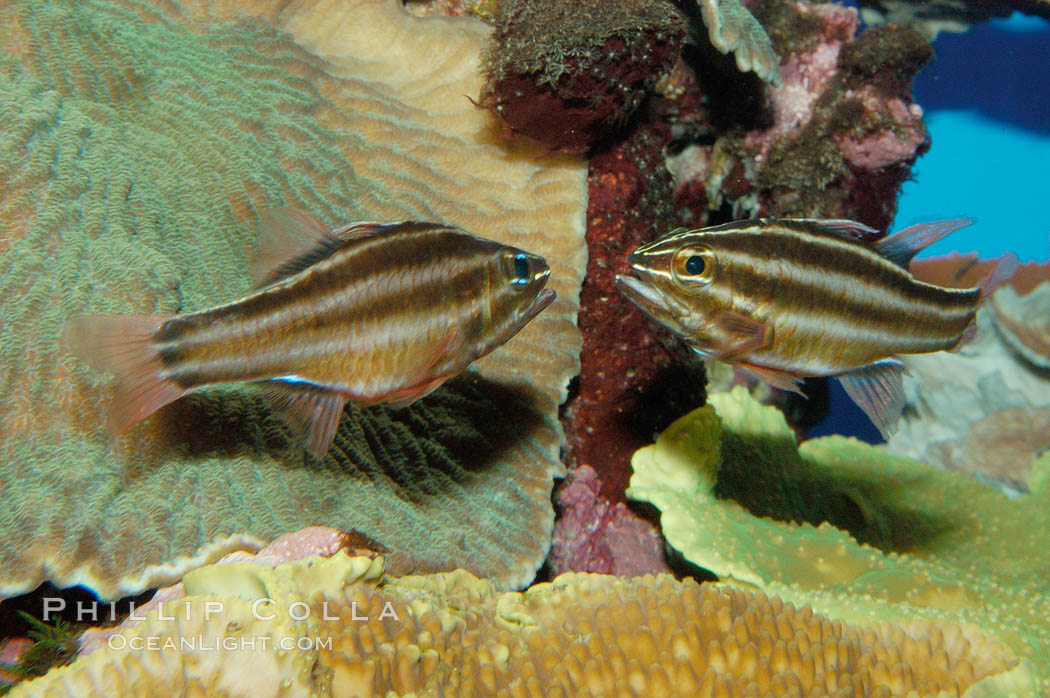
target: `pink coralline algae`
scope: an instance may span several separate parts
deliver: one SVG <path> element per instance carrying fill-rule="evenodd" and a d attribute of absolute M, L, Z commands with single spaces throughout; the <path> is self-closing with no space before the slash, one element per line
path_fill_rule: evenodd
<path fill-rule="evenodd" d="M 699 227 L 733 218 L 760 216 L 852 218 L 883 229 L 891 222 L 901 183 L 908 177 L 912 163 L 929 146 L 921 110 L 911 99 L 910 86 L 913 75 L 933 54 L 928 42 L 913 31 L 888 26 L 858 34 L 857 11 L 839 5 L 773 1 L 753 4 L 752 9 L 767 29 L 781 58 L 781 83 L 751 96 L 753 108 L 741 116 L 722 104 L 745 103 L 736 85 L 727 87 L 707 78 L 710 71 L 694 61 L 690 67 L 698 71 L 704 111 L 693 110 L 680 98 L 679 129 L 685 131 L 679 151 L 669 158 L 678 205 L 692 216 L 687 225 Z"/>
<path fill-rule="evenodd" d="M 870 114 L 875 115 L 876 121 L 891 123 L 890 127 L 867 132 L 860 138 L 847 135 L 836 135 L 836 141 L 850 165 L 858 169 L 877 170 L 914 159 L 915 155 L 926 143 L 927 138 L 922 118 L 922 108 L 913 103 L 909 104 L 898 98 L 893 98 L 883 101 L 872 88 L 866 87 L 857 92 L 848 91 L 845 97 L 860 99 Z"/>
<path fill-rule="evenodd" d="M 768 96 L 773 116 L 773 124 L 769 129 L 751 131 L 745 138 L 745 145 L 753 150 L 755 162 L 761 164 L 774 144 L 799 133 L 812 120 L 815 103 L 827 88 L 838 67 L 838 57 L 844 43 L 853 38 L 858 26 L 856 10 L 832 5 L 813 6 L 799 3 L 794 7 L 802 17 L 813 18 L 821 22 L 820 34 L 821 42 L 812 47 L 789 56 L 781 65 L 781 85 L 770 88 Z"/>
<path fill-rule="evenodd" d="M 572 571 L 635 576 L 651 573 L 669 572 L 663 553 L 663 541 L 655 525 L 638 517 L 622 502 L 610 503 L 600 494 L 601 485 L 594 470 L 585 465 L 575 469 L 559 491 L 556 499 L 561 514 L 555 528 L 550 561 L 556 574 Z"/>

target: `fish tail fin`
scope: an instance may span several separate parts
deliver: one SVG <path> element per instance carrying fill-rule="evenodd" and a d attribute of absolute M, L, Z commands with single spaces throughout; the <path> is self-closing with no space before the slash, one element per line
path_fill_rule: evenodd
<path fill-rule="evenodd" d="M 980 293 L 977 307 L 980 308 L 997 288 L 1007 282 L 1017 271 L 1019 267 L 1018 257 L 1012 252 L 1006 254 L 1001 257 L 993 270 L 978 285 Z M 947 351 L 955 352 L 973 341 L 978 333 L 977 317 L 975 312 L 973 317 L 955 345 Z"/>
<path fill-rule="evenodd" d="M 1020 265 L 1016 254 L 1011 252 L 1000 257 L 999 261 L 990 274 L 981 281 L 979 285 L 980 293 L 978 304 L 979 306 L 985 302 L 996 289 L 1011 278 L 1017 271 Z"/>
<path fill-rule="evenodd" d="M 68 321 L 63 334 L 63 342 L 76 355 L 97 370 L 114 374 L 117 382 L 115 394 L 107 414 L 107 426 L 113 435 L 118 435 L 165 405 L 183 396 L 188 390 L 163 376 L 164 364 L 152 341 L 156 331 L 167 318 L 159 316 L 102 316 L 78 315 Z"/>

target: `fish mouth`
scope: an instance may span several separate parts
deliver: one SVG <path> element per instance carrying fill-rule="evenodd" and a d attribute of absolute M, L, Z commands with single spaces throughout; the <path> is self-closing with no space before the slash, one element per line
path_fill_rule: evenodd
<path fill-rule="evenodd" d="M 614 279 L 614 283 L 618 290 L 631 302 L 645 312 L 658 318 L 668 317 L 671 311 L 664 296 L 649 284 L 645 280 L 624 274 L 617 274 Z"/>
<path fill-rule="evenodd" d="M 556 298 L 557 295 L 555 291 L 550 289 L 543 289 L 537 296 L 533 303 L 523 316 L 523 324 L 529 322 L 552 303 Z"/>

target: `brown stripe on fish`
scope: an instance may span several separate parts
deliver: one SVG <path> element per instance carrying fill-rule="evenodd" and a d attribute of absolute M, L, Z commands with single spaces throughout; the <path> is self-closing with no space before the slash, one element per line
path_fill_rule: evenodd
<path fill-rule="evenodd" d="M 470 293 L 488 272 L 486 264 L 497 247 L 493 244 L 465 245 L 462 233 L 437 226 L 415 224 L 346 246 L 301 273 L 233 303 L 168 321 L 157 336 L 167 377 L 187 388 L 216 382 L 296 374 L 308 365 L 315 374 L 326 357 L 335 356 L 354 373 L 368 367 L 352 365 L 366 360 L 393 361 L 389 351 L 416 342 L 440 342 L 434 333 L 466 317 L 477 300 Z M 406 307 L 405 295 L 411 289 L 415 307 Z"/>
<path fill-rule="evenodd" d="M 758 318 L 775 328 L 778 353 L 824 359 L 824 370 L 862 363 L 898 352 L 923 352 L 951 347 L 963 332 L 973 314 L 976 297 L 973 291 L 948 291 L 914 281 L 907 272 L 856 243 L 825 237 L 817 237 L 790 231 L 771 230 L 758 236 L 719 236 L 718 253 L 733 270 L 732 284 L 769 301 L 768 318 Z M 786 330 L 794 341 L 783 342 Z"/>
<path fill-rule="evenodd" d="M 973 317 L 977 291 L 944 289 L 915 281 L 910 274 L 865 245 L 820 232 L 804 222 L 785 221 L 771 224 L 730 225 L 667 236 L 680 245 L 692 243 L 711 246 L 715 251 L 718 272 L 704 293 L 718 305 L 753 317 L 775 329 L 776 353 L 784 354 L 778 364 L 790 365 L 797 357 L 808 356 L 811 370 L 825 371 L 899 352 L 923 352 L 952 347 Z M 823 348 L 814 354 L 814 343 Z"/>

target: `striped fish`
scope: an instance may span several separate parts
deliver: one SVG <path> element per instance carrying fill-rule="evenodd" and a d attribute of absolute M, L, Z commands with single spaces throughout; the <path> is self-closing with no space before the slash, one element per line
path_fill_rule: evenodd
<path fill-rule="evenodd" d="M 647 314 L 685 340 L 700 355 L 737 365 L 777 388 L 798 392 L 802 377 L 834 375 L 885 437 L 892 432 L 905 403 L 901 380 L 904 367 L 896 355 L 955 349 L 974 335 L 977 307 L 993 288 L 1016 271 L 1017 258 L 1009 254 L 978 289 L 949 289 L 917 281 L 907 269 L 911 259 L 921 249 L 973 221 L 966 218 L 916 225 L 887 236 L 860 223 L 846 220 L 751 219 L 698 230 L 679 229 L 636 249 L 627 259 L 633 275 L 617 275 L 616 284 L 624 295 Z"/>
<path fill-rule="evenodd" d="M 115 435 L 186 393 L 215 383 L 260 381 L 291 422 L 304 432 L 307 450 L 319 459 L 327 452 L 345 403 L 405 405 L 421 398 L 512 337 L 555 299 L 555 292 L 544 289 L 550 269 L 541 257 L 443 225 L 422 222 L 354 223 L 331 231 L 308 215 L 284 209 L 264 212 L 260 221 L 260 254 L 253 267 L 258 289 L 237 301 L 206 310 L 170 317 L 134 316 L 76 316 L 66 325 L 65 343 L 90 365 L 117 376 L 117 391 L 106 422 Z"/>

